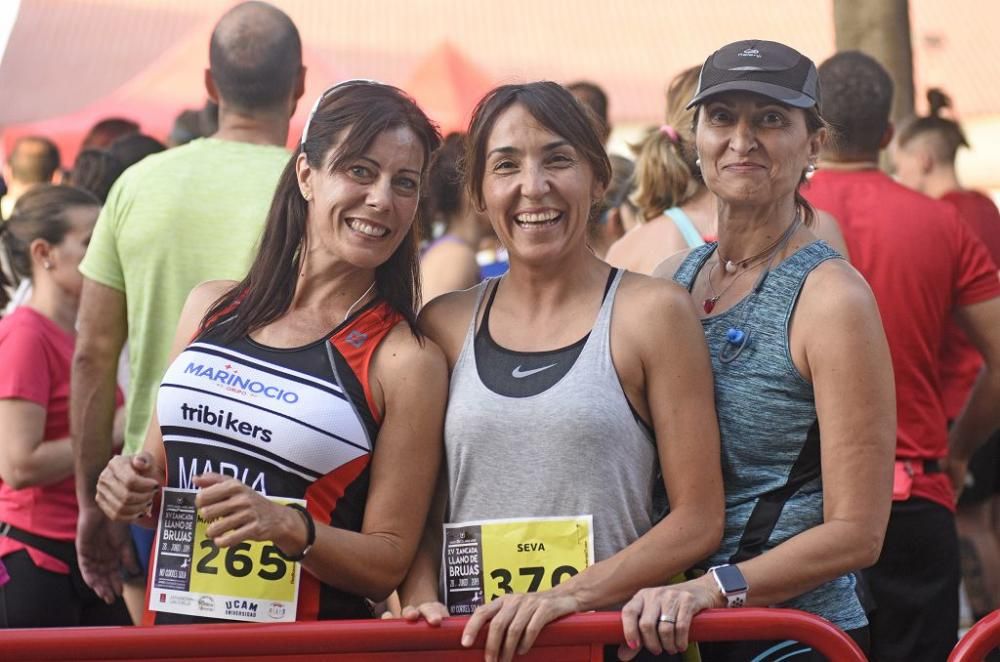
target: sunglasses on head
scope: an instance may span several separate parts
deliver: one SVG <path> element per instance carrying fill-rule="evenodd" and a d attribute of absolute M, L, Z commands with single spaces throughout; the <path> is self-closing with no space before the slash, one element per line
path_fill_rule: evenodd
<path fill-rule="evenodd" d="M 325 98 L 337 90 L 343 88 L 361 85 L 376 85 L 381 86 L 385 84 L 379 81 L 371 79 L 359 79 L 361 78 L 342 81 L 326 89 L 316 100 L 311 108 L 304 126 L 300 143 L 300 147 L 304 147 L 308 137 L 309 128 L 318 109 Z"/>

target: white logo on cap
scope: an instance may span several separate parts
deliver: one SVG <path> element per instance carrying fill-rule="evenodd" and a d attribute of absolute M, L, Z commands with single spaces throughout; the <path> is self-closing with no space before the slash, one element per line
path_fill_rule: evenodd
<path fill-rule="evenodd" d="M 758 49 L 752 48 L 746 48 L 743 52 L 738 54 L 738 57 L 754 57 L 761 58 L 760 53 Z"/>

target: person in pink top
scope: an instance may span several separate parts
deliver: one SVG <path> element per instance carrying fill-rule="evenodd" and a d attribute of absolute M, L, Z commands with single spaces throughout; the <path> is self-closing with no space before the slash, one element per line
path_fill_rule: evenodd
<path fill-rule="evenodd" d="M 34 289 L 27 302 L 0 320 L 0 428 L 3 432 L 0 460 L 0 557 L 11 579 L 0 588 L 0 627 L 58 627 L 131 623 L 120 600 L 109 607 L 84 584 L 77 568 L 75 546 L 77 514 L 69 424 L 70 369 L 75 340 L 75 324 L 82 281 L 78 268 L 98 214 L 100 202 L 86 191 L 66 186 L 43 185 L 26 193 L 18 200 L 11 218 L 0 226 L 0 252 L 3 258 L 0 280 L 10 284 L 29 277 Z M 7 303 L 0 293 L 0 309 Z"/>
<path fill-rule="evenodd" d="M 986 246 L 994 262 L 1000 265 L 1000 212 L 990 198 L 977 191 L 964 188 L 959 181 L 955 165 L 958 149 L 970 146 L 958 121 L 942 115 L 952 102 L 940 89 L 930 89 L 927 94 L 930 114 L 913 118 L 902 125 L 896 136 L 891 152 L 898 180 L 904 185 L 953 205 L 973 232 Z M 962 553 L 961 561 L 964 585 L 974 617 L 978 620 L 1000 605 L 1000 542 L 993 520 L 997 502 L 995 496 L 1000 489 L 1000 432 L 994 432 L 990 440 L 971 459 L 964 489 L 958 504 L 956 518 Z M 950 422 L 958 417 L 983 365 L 982 357 L 958 325 L 951 322 L 942 344 L 940 373 L 945 412 Z"/>

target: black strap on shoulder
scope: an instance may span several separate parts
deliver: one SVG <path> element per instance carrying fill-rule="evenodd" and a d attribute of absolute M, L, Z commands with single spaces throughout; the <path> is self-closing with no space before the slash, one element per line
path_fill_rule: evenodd
<path fill-rule="evenodd" d="M 477 335 L 481 334 L 485 331 L 488 335 L 488 323 L 490 314 L 500 282 L 498 278 L 495 284 L 487 299 L 485 307 L 483 310 L 483 315 Z"/>
<path fill-rule="evenodd" d="M 760 497 L 747 522 L 737 550 L 730 558 L 729 563 L 734 564 L 761 555 L 788 500 L 806 484 L 821 476 L 819 423 L 817 419 L 809 429 L 805 441 L 784 485 L 777 489 Z"/>
<path fill-rule="evenodd" d="M 77 562 L 75 546 L 72 542 L 54 540 L 31 533 L 5 522 L 0 522 L 0 536 L 5 536 L 38 550 L 63 562 L 71 568 L 76 567 Z"/>

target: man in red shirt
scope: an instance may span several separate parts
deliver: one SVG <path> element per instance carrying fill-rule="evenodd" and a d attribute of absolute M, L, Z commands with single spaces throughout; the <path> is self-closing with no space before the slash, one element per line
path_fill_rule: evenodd
<path fill-rule="evenodd" d="M 961 126 L 953 119 L 942 116 L 942 110 L 950 106 L 950 99 L 939 89 L 930 89 L 927 94 L 930 111 L 926 116 L 916 117 L 901 126 L 895 137 L 892 153 L 897 179 L 904 185 L 953 205 L 975 234 L 983 241 L 995 263 L 1000 264 L 1000 213 L 992 200 L 977 191 L 962 188 L 954 165 L 958 149 L 969 146 Z M 977 620 L 1000 606 L 1000 548 L 993 518 L 993 509 L 1000 483 L 1000 432 L 994 432 L 989 442 L 979 449 L 970 461 L 966 484 L 958 504 L 956 519 L 961 548 L 963 584 L 974 616 Z M 956 419 L 982 367 L 982 358 L 958 326 L 951 322 L 941 350 L 941 375 L 945 411 L 950 421 Z"/>
<path fill-rule="evenodd" d="M 871 618 L 872 660 L 944 660 L 957 638 L 959 565 L 954 519 L 955 488 L 963 483 L 968 458 L 1000 422 L 995 404 L 1000 398 L 1000 279 L 986 249 L 951 206 L 901 186 L 878 169 L 879 151 L 891 141 L 892 129 L 889 119 L 893 88 L 890 76 L 875 60 L 859 52 L 843 52 L 832 57 L 819 68 L 824 117 L 834 126 L 836 136 L 804 194 L 814 206 L 828 210 L 839 220 L 854 264 L 869 281 L 878 303 L 889 342 L 895 376 L 897 400 L 897 462 L 892 513 L 879 562 L 865 573 L 877 607 Z M 949 436 L 941 386 L 939 353 L 949 320 L 954 314 L 984 358 L 984 368 Z"/>

